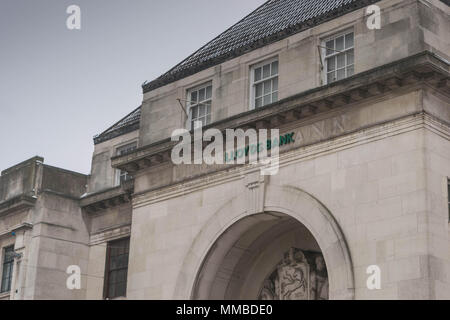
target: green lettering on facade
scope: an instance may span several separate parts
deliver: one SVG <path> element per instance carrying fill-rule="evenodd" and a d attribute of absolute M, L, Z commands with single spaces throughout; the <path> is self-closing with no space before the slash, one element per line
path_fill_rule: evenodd
<path fill-rule="evenodd" d="M 247 146 L 243 149 L 239 149 L 235 151 L 225 152 L 225 163 L 227 163 L 242 157 L 245 155 L 246 158 L 249 154 L 249 153 L 253 154 L 262 152 L 264 147 L 263 143 L 259 143 L 256 145 Z M 272 139 L 274 140 L 269 139 L 267 140 L 266 145 L 267 150 L 271 150 L 273 146 L 274 147 L 286 145 L 290 144 L 295 142 L 294 137 L 294 132 Z"/>

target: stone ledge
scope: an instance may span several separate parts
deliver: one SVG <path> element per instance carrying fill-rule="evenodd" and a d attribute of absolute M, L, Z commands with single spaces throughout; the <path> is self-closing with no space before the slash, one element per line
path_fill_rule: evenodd
<path fill-rule="evenodd" d="M 11 235 L 12 232 L 15 232 L 22 229 L 32 229 L 33 227 L 33 225 L 31 223 L 25 222 L 18 225 L 16 225 L 10 228 L 7 228 L 7 230 L 0 233 L 0 239 L 7 236 Z"/>
<path fill-rule="evenodd" d="M 440 130 L 441 134 L 445 134 L 450 138 L 450 127 L 424 112 L 418 112 L 384 123 L 379 123 L 364 128 L 364 131 L 360 131 L 349 133 L 334 139 L 331 146 L 329 141 L 325 141 L 298 148 L 292 149 L 280 155 L 280 168 L 299 162 L 315 158 L 319 155 L 324 155 L 381 139 L 416 130 L 420 128 L 426 128 L 430 130 Z M 260 169 L 257 167 L 251 167 L 247 166 L 234 166 L 232 170 L 226 169 L 219 170 L 214 172 L 201 174 L 182 181 L 178 181 L 165 185 L 140 191 L 133 194 L 133 208 L 136 209 L 153 203 L 167 200 L 184 194 L 201 190 L 230 181 L 239 180 L 248 173 Z"/>
<path fill-rule="evenodd" d="M 25 209 L 33 207 L 35 205 L 37 198 L 32 196 L 24 195 L 20 195 L 18 196 L 17 196 L 2 202 L 0 202 L 0 215 L 3 215 L 11 212 Z"/>
<path fill-rule="evenodd" d="M 109 189 L 85 196 L 80 199 L 80 207 L 85 210 L 89 213 L 93 213 L 104 210 L 131 202 L 131 196 L 134 190 L 134 181 L 130 180 L 117 187 Z"/>
<path fill-rule="evenodd" d="M 31 158 L 13 166 L 2 171 L 1 174 L 2 176 L 10 173 L 13 171 L 20 169 L 31 164 L 37 163 L 41 164 L 44 162 L 44 158 L 39 156 L 34 156 L 36 157 Z"/>
<path fill-rule="evenodd" d="M 7 293 L 0 293 L 0 300 L 10 300 L 10 294 L 11 296 L 10 292 L 5 292 Z"/>
<path fill-rule="evenodd" d="M 115 240 L 129 236 L 131 233 L 131 225 L 129 224 L 123 224 L 125 225 L 111 227 L 91 235 L 89 245 L 92 246 Z"/>
<path fill-rule="evenodd" d="M 242 128 L 265 128 L 269 129 L 301 120 L 332 110 L 336 110 L 354 102 L 359 102 L 388 93 L 403 87 L 426 83 L 450 95 L 449 64 L 430 52 L 425 51 L 418 54 L 353 76 L 322 87 L 315 88 L 282 100 L 278 102 L 259 109 L 248 111 L 203 127 L 205 131 L 209 128 L 216 128 L 220 130 Z M 129 154 L 112 158 L 112 167 L 126 171 L 132 174 L 145 169 L 170 161 L 171 150 L 178 142 L 172 142 L 170 138 L 142 147 Z"/>

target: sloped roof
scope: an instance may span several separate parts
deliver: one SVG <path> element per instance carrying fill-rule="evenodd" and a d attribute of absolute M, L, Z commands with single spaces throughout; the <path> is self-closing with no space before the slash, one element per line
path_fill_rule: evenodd
<path fill-rule="evenodd" d="M 234 25 L 157 79 L 143 85 L 144 93 L 178 80 L 210 67 L 287 37 L 347 13 L 361 8 L 381 0 L 269 0 L 247 16 Z"/>
<path fill-rule="evenodd" d="M 141 105 L 126 116 L 109 128 L 100 134 L 94 137 L 94 143 L 97 144 L 112 139 L 116 137 L 139 129 L 141 112 Z"/>
<path fill-rule="evenodd" d="M 377 2 L 382 0 L 269 0 L 231 27 L 164 74 L 156 79 L 143 85 L 144 93 L 178 80 L 251 51 L 280 40 L 329 20 Z M 115 124 L 94 138 L 94 143 L 97 144 L 129 132 L 139 129 L 141 107 L 139 107 Z"/>

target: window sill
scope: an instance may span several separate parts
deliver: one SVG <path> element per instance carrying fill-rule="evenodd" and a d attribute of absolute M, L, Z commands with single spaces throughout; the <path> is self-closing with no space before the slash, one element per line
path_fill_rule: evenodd
<path fill-rule="evenodd" d="M 120 300 L 118 301 L 123 300 L 127 300 L 126 296 L 121 297 L 109 298 L 104 299 L 108 301 L 111 300 L 109 301 Z"/>
<path fill-rule="evenodd" d="M 0 293 L 0 300 L 9 300 L 10 298 L 10 292 L 6 292 L 4 293 Z"/>

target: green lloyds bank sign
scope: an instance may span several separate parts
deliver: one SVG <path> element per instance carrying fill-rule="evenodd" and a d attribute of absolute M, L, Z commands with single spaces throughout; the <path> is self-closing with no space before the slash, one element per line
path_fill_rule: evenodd
<path fill-rule="evenodd" d="M 235 160 L 239 159 L 245 156 L 246 158 L 250 154 L 261 153 L 265 147 L 267 151 L 268 151 L 275 147 L 281 147 L 295 142 L 294 137 L 294 132 L 288 134 L 282 135 L 273 139 L 274 140 L 268 139 L 266 144 L 262 143 L 254 144 L 244 147 L 246 148 L 241 148 L 234 151 L 230 151 L 225 153 L 225 163 L 231 162 Z"/>

